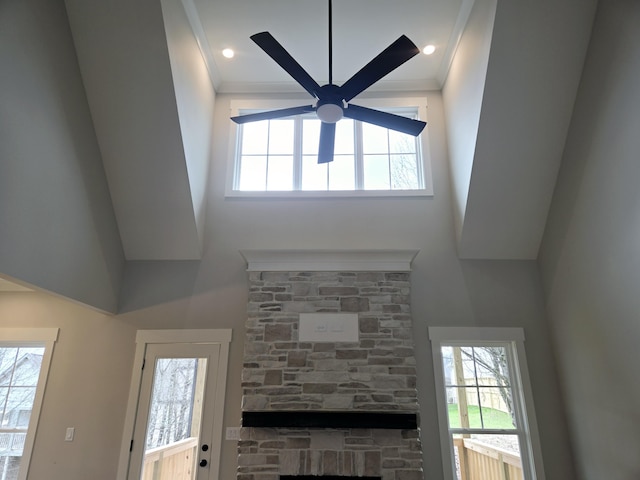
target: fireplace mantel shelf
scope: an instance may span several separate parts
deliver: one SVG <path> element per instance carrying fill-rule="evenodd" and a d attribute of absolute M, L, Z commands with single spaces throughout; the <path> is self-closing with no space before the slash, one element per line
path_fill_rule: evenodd
<path fill-rule="evenodd" d="M 417 413 L 376 412 L 370 411 L 359 412 L 355 411 L 315 411 L 302 410 L 298 411 L 242 411 L 242 427 L 269 428 L 363 428 L 388 429 L 401 429 L 406 430 L 417 429 L 418 425 Z"/>
<path fill-rule="evenodd" d="M 241 254 L 247 262 L 247 271 L 312 271 L 316 272 L 325 271 L 368 271 L 407 272 L 411 271 L 411 263 L 420 250 L 241 250 Z"/>

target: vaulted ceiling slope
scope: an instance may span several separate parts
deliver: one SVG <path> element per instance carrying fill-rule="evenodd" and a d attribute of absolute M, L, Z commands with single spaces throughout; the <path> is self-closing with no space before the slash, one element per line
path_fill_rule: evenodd
<path fill-rule="evenodd" d="M 498 0 L 488 58 L 484 88 L 464 99 L 465 90 L 452 86 L 457 82 L 464 85 L 465 80 L 454 77 L 462 72 L 452 69 L 444 89 L 445 108 L 459 101 L 458 110 L 447 109 L 448 125 L 458 230 L 459 254 L 462 258 L 485 259 L 536 259 L 543 234 L 586 54 L 595 13 L 596 1 L 569 0 L 526 2 Z M 455 59 L 465 63 L 465 53 L 478 47 L 473 35 L 477 27 L 460 46 Z M 459 126 L 469 122 L 463 107 L 471 102 L 471 111 L 477 115 L 477 125 L 467 129 Z M 487 2 L 477 1 L 474 9 L 486 18 Z M 459 147 L 472 137 L 476 141 L 466 148 Z M 466 54 L 466 66 L 477 60 Z M 458 130 L 450 125 L 457 122 Z"/>
<path fill-rule="evenodd" d="M 224 25 L 223 16 L 235 19 L 225 33 L 247 50 L 249 30 L 261 23 L 267 28 L 286 36 L 282 23 L 294 26 L 296 11 L 275 8 L 279 21 L 234 2 L 195 2 L 191 0 L 154 0 L 103 2 L 96 0 L 66 0 L 66 4 L 126 256 L 130 260 L 198 259 L 200 252 L 204 195 L 214 94 L 206 72 L 225 91 L 246 90 L 239 59 L 234 68 L 222 64 L 213 48 L 221 46 L 221 40 L 206 30 L 209 24 Z M 443 87 L 455 196 L 459 251 L 462 258 L 529 259 L 536 258 L 550 203 L 594 15 L 595 0 L 552 0 L 524 3 L 493 0 L 461 1 L 447 11 L 439 1 L 433 0 L 431 22 L 440 15 L 446 28 L 438 32 L 446 46 L 429 78 L 421 79 L 426 89 Z M 406 24 L 399 31 L 420 32 L 416 26 L 429 14 L 430 2 L 402 1 Z M 324 67 L 324 62 L 313 61 L 315 53 L 300 47 L 294 52 L 300 64 Z M 349 38 L 367 38 L 365 25 L 350 17 Z M 268 71 L 282 76 L 276 64 L 268 66 L 264 84 L 252 83 L 252 89 L 266 91 L 273 88 Z M 270 61 L 258 48 L 241 53 L 246 63 Z M 417 81 L 396 76 L 387 85 L 390 90 Z M 346 55 L 358 66 L 368 60 L 369 52 Z M 323 26 L 324 7 L 313 4 L 317 22 Z M 415 32 L 417 43 L 430 37 Z M 335 30 L 346 21 L 340 15 Z"/>
<path fill-rule="evenodd" d="M 188 260 L 201 258 L 204 196 L 209 152 L 214 94 L 192 34 L 183 27 L 187 22 L 180 19 L 185 11 L 174 10 L 175 3 L 168 3 L 168 14 L 178 17 L 175 22 L 168 23 L 166 32 L 161 3 L 157 0 L 103 2 L 98 0 L 68 0 L 66 4 L 81 71 L 102 156 L 126 259 L 131 260 Z"/>

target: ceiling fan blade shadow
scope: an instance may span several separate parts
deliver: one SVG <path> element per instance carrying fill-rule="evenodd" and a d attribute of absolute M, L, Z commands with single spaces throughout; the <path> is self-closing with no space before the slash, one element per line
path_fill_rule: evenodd
<path fill-rule="evenodd" d="M 344 110 L 344 116 L 352 119 L 357 120 L 404 133 L 409 135 L 416 136 L 420 134 L 426 125 L 426 122 L 409 118 L 402 116 L 378 110 L 368 108 L 352 104 L 349 104 Z"/>
<path fill-rule="evenodd" d="M 339 88 L 343 99 L 347 102 L 416 55 L 420 51 L 416 45 L 406 36 L 402 35 L 388 47 L 348 80 Z"/>
<path fill-rule="evenodd" d="M 242 124 L 251 122 L 281 118 L 315 111 L 314 105 L 309 105 L 307 106 L 301 106 L 255 113 L 253 114 L 248 114 L 231 117 L 231 120 L 238 124 Z"/>
<path fill-rule="evenodd" d="M 284 48 L 269 32 L 260 32 L 249 37 L 277 63 L 312 96 L 317 97 L 320 90 L 320 86 Z"/>
<path fill-rule="evenodd" d="M 322 122 L 321 124 L 319 148 L 318 159 L 318 164 L 328 163 L 333 161 L 334 153 L 335 141 L 336 123 L 328 123 Z"/>

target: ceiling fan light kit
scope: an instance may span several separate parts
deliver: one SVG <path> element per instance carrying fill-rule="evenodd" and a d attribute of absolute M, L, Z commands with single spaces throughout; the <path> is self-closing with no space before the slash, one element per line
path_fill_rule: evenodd
<path fill-rule="evenodd" d="M 335 124 L 344 117 L 376 125 L 411 135 L 416 136 L 424 129 L 426 122 L 356 105 L 348 102 L 420 52 L 417 46 L 404 35 L 401 36 L 341 86 L 334 85 L 332 77 L 332 0 L 328 0 L 329 4 L 329 83 L 321 87 L 269 32 L 253 34 L 250 38 L 312 96 L 317 100 L 315 104 L 232 117 L 231 120 L 239 124 L 256 121 L 287 117 L 315 111 L 321 122 L 318 163 L 327 163 L 333 161 L 335 141 Z"/>

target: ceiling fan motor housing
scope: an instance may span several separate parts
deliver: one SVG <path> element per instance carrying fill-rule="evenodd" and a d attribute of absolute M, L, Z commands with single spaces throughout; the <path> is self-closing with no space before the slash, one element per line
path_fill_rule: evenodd
<path fill-rule="evenodd" d="M 316 112 L 318 117 L 322 122 L 329 123 L 335 123 L 343 118 L 343 99 L 338 86 L 331 84 L 321 86 L 318 97 L 319 97 L 316 107 Z"/>

